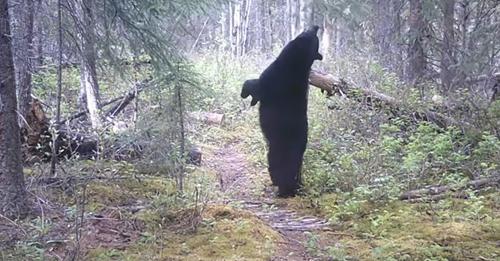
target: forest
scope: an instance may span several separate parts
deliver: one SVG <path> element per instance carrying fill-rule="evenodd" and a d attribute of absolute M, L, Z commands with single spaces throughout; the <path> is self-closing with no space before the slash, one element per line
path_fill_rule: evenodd
<path fill-rule="evenodd" d="M 0 260 L 401 260 L 500 260 L 500 0 L 46 0 L 0 0 Z"/>

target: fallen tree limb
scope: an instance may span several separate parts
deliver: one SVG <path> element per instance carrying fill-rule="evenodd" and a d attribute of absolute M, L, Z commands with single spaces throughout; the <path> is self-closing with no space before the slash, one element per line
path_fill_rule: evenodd
<path fill-rule="evenodd" d="M 441 113 L 432 111 L 428 109 L 422 109 L 410 108 L 405 104 L 390 96 L 371 89 L 362 88 L 356 87 L 342 79 L 343 78 L 336 77 L 330 74 L 312 70 L 309 79 L 310 84 L 321 89 L 321 90 L 326 91 L 329 96 L 335 95 L 367 102 L 372 106 L 379 108 L 388 108 L 395 113 L 409 116 L 415 119 L 432 122 L 443 128 L 451 126 L 456 126 L 465 130 L 470 131 L 475 130 L 474 127 L 467 123 L 458 121 Z"/>
<path fill-rule="evenodd" d="M 120 97 L 121 98 L 121 102 L 113 107 L 109 110 L 106 112 L 105 116 L 108 117 L 113 118 L 121 112 L 132 101 L 138 94 L 144 90 L 148 81 L 144 81 L 146 82 L 140 82 L 135 84 L 132 90 L 130 90 L 127 94 Z"/>
<path fill-rule="evenodd" d="M 122 101 L 119 105 L 115 106 L 106 113 L 106 116 L 110 116 L 113 117 L 117 115 L 122 110 L 134 99 L 136 95 L 144 90 L 149 80 L 144 80 L 146 81 L 140 82 L 135 84 L 133 89 L 129 91 L 124 95 L 114 98 L 105 102 L 101 104 L 101 109 L 107 106 L 115 103 L 121 100 Z M 78 112 L 61 121 L 60 124 L 74 120 L 84 116 L 88 113 L 88 109 Z"/>
<path fill-rule="evenodd" d="M 444 193 L 452 192 L 452 196 L 464 198 L 464 189 L 469 189 L 478 190 L 487 187 L 491 187 L 500 186 L 500 175 L 496 175 L 489 177 L 470 181 L 466 184 L 462 186 L 458 187 L 448 186 L 432 186 L 425 188 L 409 191 L 402 194 L 399 198 L 400 200 L 404 200 L 415 201 L 416 199 L 423 200 L 438 200 L 446 197 L 447 195 Z"/>
<path fill-rule="evenodd" d="M 87 108 L 85 111 L 81 111 L 74 114 L 63 120 L 61 120 L 60 124 L 74 120 L 84 116 L 88 113 L 88 112 Z M 123 99 L 126 95 L 122 95 L 124 96 L 117 97 L 110 100 L 101 104 L 101 108 L 107 106 L 116 102 Z"/>
<path fill-rule="evenodd" d="M 50 129 L 50 122 L 43 109 L 42 104 L 39 100 L 33 99 L 30 111 L 26 118 L 28 127 L 22 130 L 23 146 L 24 157 L 27 162 L 35 162 L 41 159 L 46 160 L 51 157 L 49 155 L 53 133 Z M 73 120 L 85 115 L 89 111 L 81 111 L 74 114 L 57 124 L 57 137 L 56 144 L 59 158 L 64 157 L 69 157 L 77 154 L 84 157 L 92 157 L 98 152 L 96 136 L 81 130 L 87 128 L 83 126 L 78 130 L 74 125 L 70 127 L 68 123 Z M 145 80 L 134 85 L 134 88 L 124 95 L 110 100 L 102 104 L 100 108 L 122 101 L 115 105 L 105 114 L 106 118 L 111 119 L 117 115 L 142 91 L 146 88 L 149 80 Z"/>

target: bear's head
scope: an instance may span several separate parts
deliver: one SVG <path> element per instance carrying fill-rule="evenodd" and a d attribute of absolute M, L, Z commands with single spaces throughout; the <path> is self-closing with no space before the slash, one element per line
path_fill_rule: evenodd
<path fill-rule="evenodd" d="M 278 57 L 278 60 L 282 60 L 285 64 L 293 66 L 299 66 L 309 70 L 314 60 L 321 60 L 323 59 L 322 55 L 318 52 L 319 48 L 319 39 L 317 35 L 319 28 L 320 27 L 315 25 L 300 34 L 293 40 L 287 44 Z"/>
<path fill-rule="evenodd" d="M 318 52 L 319 48 L 319 38 L 317 37 L 318 29 L 319 31 L 319 26 L 315 25 L 310 28 L 299 35 L 296 39 L 296 40 L 305 42 L 304 45 L 307 46 L 309 52 L 308 57 L 310 57 L 314 60 L 322 60 L 323 56 Z"/>

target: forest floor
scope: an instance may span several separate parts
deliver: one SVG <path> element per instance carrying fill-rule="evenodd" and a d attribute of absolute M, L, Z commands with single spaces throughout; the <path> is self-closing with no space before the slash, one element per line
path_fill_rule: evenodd
<path fill-rule="evenodd" d="M 272 255 L 271 260 L 314 260 L 318 257 L 312 256 L 311 249 L 308 249 L 308 239 L 317 241 L 320 245 L 310 246 L 309 247 L 324 247 L 325 245 L 332 244 L 333 237 L 329 235 L 330 229 L 326 220 L 306 214 L 298 212 L 287 206 L 287 199 L 280 199 L 276 197 L 271 186 L 271 182 L 266 173 L 258 172 L 247 159 L 246 155 L 241 152 L 242 150 L 237 148 L 239 144 L 226 144 L 213 151 L 208 152 L 204 161 L 208 168 L 213 169 L 219 178 L 220 184 L 219 188 L 224 192 L 231 204 L 237 204 L 243 209 L 248 211 L 260 219 L 268 226 L 277 232 L 281 235 L 280 239 L 277 243 L 276 251 Z M 312 239 L 315 233 L 318 238 Z"/>
<path fill-rule="evenodd" d="M 256 125 L 255 111 L 250 110 L 241 116 L 249 121 L 230 120 L 219 126 L 192 126 L 190 133 L 197 134 L 192 140 L 204 154 L 201 166 L 188 166 L 184 184 L 184 192 L 180 193 L 174 179 L 155 167 L 149 171 L 147 167 L 122 161 L 90 161 L 80 160 L 61 162 L 62 173 L 52 181 L 44 178 L 48 175 L 46 165 L 41 165 L 25 169 L 29 191 L 37 213 L 32 219 L 17 222 L 0 217 L 0 260 L 497 260 L 500 256 L 500 191 L 493 189 L 468 200 L 450 198 L 439 202 L 414 204 L 400 201 L 379 201 L 351 196 L 346 199 L 337 193 L 325 193 L 321 195 L 307 195 L 284 199 L 277 198 L 266 169 L 263 140 Z"/>

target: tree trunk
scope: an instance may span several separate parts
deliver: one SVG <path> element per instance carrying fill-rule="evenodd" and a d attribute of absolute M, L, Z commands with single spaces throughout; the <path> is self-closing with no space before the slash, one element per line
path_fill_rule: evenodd
<path fill-rule="evenodd" d="M 275 33 L 274 26 L 274 22 L 272 9 L 273 7 L 273 1 L 268 1 L 267 9 L 269 21 L 269 40 L 270 48 L 272 51 L 275 42 L 275 38 L 274 33 Z"/>
<path fill-rule="evenodd" d="M 21 24 L 21 31 L 23 34 L 22 44 L 20 52 L 21 56 L 20 58 L 19 71 L 18 95 L 19 99 L 19 110 L 21 117 L 25 118 L 30 108 L 31 101 L 32 85 L 33 60 L 34 55 L 33 48 L 33 35 L 34 13 L 34 0 L 23 0 L 23 6 L 24 12 L 23 12 Z M 24 120 L 21 120 L 21 126 L 24 126 Z"/>
<path fill-rule="evenodd" d="M 91 122 L 93 128 L 97 128 L 101 127 L 100 112 L 99 114 L 100 107 L 98 103 L 98 99 L 96 90 L 92 82 L 92 78 L 87 66 L 83 62 L 80 68 L 80 79 L 81 93 L 83 89 L 84 94 L 85 92 L 85 97 L 86 107 L 88 111 Z"/>
<path fill-rule="evenodd" d="M 227 29 L 228 23 L 227 25 L 228 16 L 226 11 L 222 10 L 221 13 L 219 22 L 221 26 L 220 28 L 221 30 L 220 34 L 222 41 L 222 45 L 218 47 L 222 48 L 221 49 L 220 51 L 226 51 L 226 49 L 228 45 L 227 39 L 229 39 L 228 36 Z"/>
<path fill-rule="evenodd" d="M 443 37 L 441 55 L 441 81 L 443 93 L 447 93 L 451 90 L 453 82 L 454 75 L 454 71 L 451 67 L 454 63 L 453 45 L 454 41 L 454 10 L 455 0 L 445 0 L 442 2 L 443 6 Z"/>
<path fill-rule="evenodd" d="M 231 54 L 234 55 L 235 55 L 236 50 L 235 43 L 234 38 L 235 40 L 234 33 L 234 7 L 232 2 L 229 2 L 228 5 L 228 19 L 229 25 L 228 32 L 228 40 L 230 48 Z"/>
<path fill-rule="evenodd" d="M 298 35 L 300 30 L 299 27 L 299 20 L 300 22 L 299 15 L 299 8 L 300 10 L 299 4 L 299 0 L 289 0 L 290 2 L 290 26 L 291 36 L 289 40 L 291 40 Z"/>
<path fill-rule="evenodd" d="M 425 66 L 425 59 L 423 45 L 424 21 L 422 0 L 410 0 L 409 31 L 409 39 L 408 60 L 406 74 L 407 72 L 407 79 L 410 84 L 416 86 L 419 84 L 423 77 Z M 421 95 L 423 95 L 423 91 L 421 91 Z"/>
<path fill-rule="evenodd" d="M 404 76 L 403 50 L 402 45 L 401 29 L 402 27 L 401 18 L 401 14 L 404 3 L 403 4 L 398 0 L 392 0 L 392 4 L 391 7 L 393 15 L 391 47 L 393 55 L 392 59 L 392 63 L 393 69 L 402 80 Z"/>
<path fill-rule="evenodd" d="M 300 14 L 299 12 L 300 22 L 299 33 L 302 32 L 312 25 L 313 12 L 312 5 L 313 5 L 312 0 L 299 0 L 300 4 Z"/>
<path fill-rule="evenodd" d="M 52 155 L 51 162 L 51 166 L 50 170 L 51 176 L 56 176 L 57 155 L 59 151 L 58 143 L 60 132 L 59 133 L 60 128 L 61 108 L 62 84 L 62 56 L 63 52 L 62 47 L 63 39 L 62 16 L 62 7 L 61 0 L 57 0 L 57 15 L 58 37 L 58 52 L 57 75 L 57 93 L 56 108 L 55 131 L 52 132 L 52 142 L 51 151 Z"/>
<path fill-rule="evenodd" d="M 334 26 L 332 23 L 331 19 L 327 13 L 325 13 L 323 19 L 323 28 L 322 41 L 321 41 L 323 57 L 327 58 L 328 57 L 330 56 L 332 47 L 332 35 L 334 30 Z"/>
<path fill-rule="evenodd" d="M 286 41 L 291 41 L 292 37 L 292 25 L 291 27 L 292 20 L 291 16 L 292 12 L 292 0 L 286 0 L 285 15 L 286 15 L 285 19 L 286 27 L 287 25 L 286 32 Z"/>
<path fill-rule="evenodd" d="M 23 172 L 21 154 L 20 130 L 18 123 L 15 74 L 13 60 L 10 25 L 9 23 L 8 4 L 8 0 L 0 0 L 0 149 L 0 214 L 10 218 L 23 218 L 27 215 L 29 210 Z"/>
<path fill-rule="evenodd" d="M 242 53 L 241 49 L 242 45 L 242 24 L 241 7 L 242 3 L 240 1 L 236 1 L 238 2 L 230 3 L 230 19 L 231 29 L 230 27 L 231 33 L 230 35 L 231 39 L 231 44 L 232 48 L 231 49 L 234 56 L 238 56 Z"/>
<path fill-rule="evenodd" d="M 81 87 L 81 92 L 82 94 L 84 89 L 86 103 L 93 129 L 101 127 L 100 110 L 100 105 L 99 86 L 97 77 L 96 62 L 95 40 L 94 21 L 93 9 L 95 8 L 94 0 L 80 0 L 81 16 L 81 21 L 83 21 L 84 28 L 82 28 L 82 63 L 80 68 L 81 80 L 80 79 Z"/>
<path fill-rule="evenodd" d="M 389 60 L 391 53 L 387 51 L 390 49 L 390 40 L 392 32 L 391 27 L 391 23 L 390 4 L 390 0 L 376 0 L 378 1 L 373 1 L 372 5 L 373 14 L 375 15 L 374 22 L 374 35 L 373 39 L 376 50 L 376 54 L 381 64 L 385 67 L 389 67 Z"/>
<path fill-rule="evenodd" d="M 37 69 L 42 66 L 43 66 L 44 61 L 43 50 L 43 24 L 42 19 L 43 17 L 41 12 L 39 11 L 43 9 L 43 4 L 42 0 L 38 0 L 37 7 L 38 13 L 37 11 L 36 20 L 36 27 L 37 31 L 36 36 L 37 42 L 36 47 L 37 45 L 37 56 L 36 54 L 37 60 Z"/>
<path fill-rule="evenodd" d="M 242 38 L 240 50 L 240 55 L 246 54 L 247 50 L 248 30 L 250 18 L 250 13 L 252 6 L 252 0 L 246 0 L 244 8 L 245 6 L 244 14 L 242 18 L 242 28 L 241 32 L 242 34 Z"/>
<path fill-rule="evenodd" d="M 268 45 L 266 40 L 267 38 L 267 32 L 268 32 L 266 23 L 268 19 L 267 14 L 267 10 L 266 6 L 268 1 L 266 0 L 262 0 L 259 6 L 260 14 L 259 25 L 259 34 L 258 34 L 261 50 L 263 53 L 267 53 L 269 50 Z"/>

